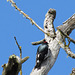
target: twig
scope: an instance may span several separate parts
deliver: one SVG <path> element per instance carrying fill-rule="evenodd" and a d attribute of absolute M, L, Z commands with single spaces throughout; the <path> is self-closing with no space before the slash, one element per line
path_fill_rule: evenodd
<path fill-rule="evenodd" d="M 28 55 L 26 58 L 25 56 L 22 60 L 21 58 L 21 64 L 25 62 L 29 57 Z"/>
<path fill-rule="evenodd" d="M 75 40 L 74 40 L 67 35 L 68 34 L 64 33 L 59 29 L 58 29 L 62 34 L 72 42 L 75 44 Z"/>
<path fill-rule="evenodd" d="M 29 57 L 30 56 L 24 57 L 22 60 L 22 52 L 21 47 L 18 43 L 16 39 L 16 37 L 14 37 L 15 40 L 18 47 L 20 51 L 20 58 L 14 54 L 10 56 L 7 64 L 2 65 L 3 69 L 2 75 L 18 75 L 19 71 L 20 73 L 20 75 L 22 75 L 22 65 Z"/>
<path fill-rule="evenodd" d="M 23 13 L 24 18 L 25 16 L 27 20 L 28 18 L 31 22 L 33 26 L 33 23 L 37 28 L 41 30 L 41 31 L 49 36 L 50 34 L 44 31 L 45 30 L 40 27 L 38 26 L 40 25 L 36 24 L 36 22 L 25 13 L 20 9 L 17 7 L 16 3 L 12 0 L 8 0 L 6 1 L 10 1 L 11 4 L 12 2 L 12 6 L 15 7 L 16 11 L 17 9 L 22 15 Z"/>
<path fill-rule="evenodd" d="M 14 38 L 18 47 L 20 51 L 20 55 L 21 63 L 22 65 L 29 57 L 30 56 L 24 57 L 22 60 L 22 51 L 21 47 L 18 43 L 15 36 L 14 37 Z M 21 65 L 20 75 L 22 75 L 22 67 Z"/>
<path fill-rule="evenodd" d="M 32 45 L 37 45 L 42 43 L 45 39 L 42 40 L 34 42 L 32 42 Z"/>
<path fill-rule="evenodd" d="M 64 45 L 62 42 L 58 42 L 61 47 L 62 48 L 63 48 L 68 55 L 69 56 L 75 59 L 75 54 L 71 51 L 69 47 Z"/>
<path fill-rule="evenodd" d="M 14 38 L 18 47 L 20 51 L 20 57 L 22 60 L 22 52 L 21 47 L 18 43 L 15 36 L 14 37 Z"/>
<path fill-rule="evenodd" d="M 14 37 L 14 38 L 18 47 L 20 51 L 20 57 L 22 60 L 22 52 L 21 47 L 18 43 L 15 36 Z M 20 75 L 22 75 L 22 68 L 21 66 Z"/>

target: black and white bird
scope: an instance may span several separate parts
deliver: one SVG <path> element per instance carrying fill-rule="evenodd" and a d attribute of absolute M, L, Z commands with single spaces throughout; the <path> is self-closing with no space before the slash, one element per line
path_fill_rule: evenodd
<path fill-rule="evenodd" d="M 38 48 L 37 50 L 36 57 L 36 64 L 34 68 L 35 70 L 36 68 L 39 69 L 41 68 L 42 61 L 43 62 L 46 60 L 48 52 L 48 44 L 45 40 Z"/>

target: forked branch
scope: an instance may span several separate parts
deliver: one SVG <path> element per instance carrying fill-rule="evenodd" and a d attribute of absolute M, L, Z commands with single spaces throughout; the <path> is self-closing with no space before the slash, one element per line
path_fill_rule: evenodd
<path fill-rule="evenodd" d="M 18 47 L 20 51 L 20 57 L 22 60 L 22 52 L 21 47 L 18 43 L 15 36 L 14 37 L 14 38 Z M 22 75 L 22 68 L 21 66 L 20 75 Z"/>
<path fill-rule="evenodd" d="M 18 47 L 20 51 L 20 58 L 14 54 L 10 56 L 7 64 L 2 65 L 3 69 L 2 75 L 18 75 L 19 71 L 20 73 L 20 75 L 22 75 L 22 65 L 29 57 L 30 56 L 24 57 L 22 60 L 22 52 L 21 47 L 18 43 L 16 39 L 16 37 L 14 37 L 15 40 Z"/>
<path fill-rule="evenodd" d="M 22 52 L 21 47 L 18 43 L 15 36 L 14 37 L 14 38 L 18 47 L 20 51 L 20 57 L 22 60 Z"/>
<path fill-rule="evenodd" d="M 65 50 L 68 55 L 69 56 L 75 59 L 75 54 L 71 51 L 69 46 L 70 42 L 70 41 L 74 43 L 75 45 L 75 40 L 74 40 L 71 38 L 69 36 L 73 29 L 74 31 L 75 27 L 75 13 L 73 16 L 68 19 L 68 20 L 63 23 L 63 25 L 57 27 L 57 28 L 60 33 L 61 34 L 63 34 L 61 35 L 66 37 L 64 38 L 68 38 L 69 42 L 68 46 L 65 46 L 63 43 L 63 42 L 58 41 L 62 49 L 63 48 Z"/>

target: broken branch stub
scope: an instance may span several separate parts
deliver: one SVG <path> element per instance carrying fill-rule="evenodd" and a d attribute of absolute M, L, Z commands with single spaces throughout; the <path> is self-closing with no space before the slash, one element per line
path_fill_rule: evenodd
<path fill-rule="evenodd" d="M 20 72 L 22 64 L 29 58 L 28 56 L 22 59 L 17 56 L 13 54 L 13 55 L 10 56 L 7 64 L 2 65 L 3 69 L 2 75 L 18 75 L 19 71 Z"/>
<path fill-rule="evenodd" d="M 45 34 L 45 38 L 48 43 L 51 42 L 49 41 L 56 37 L 55 29 L 54 28 L 54 24 L 53 23 L 56 16 L 56 10 L 51 8 L 50 8 L 46 14 L 45 16 L 44 25 L 44 31 L 45 29 L 46 33 L 51 34 L 49 36 Z M 48 38 L 49 38 L 49 39 L 48 40 Z"/>
<path fill-rule="evenodd" d="M 42 40 L 34 42 L 32 42 L 32 45 L 37 45 L 43 43 L 45 39 Z"/>
<path fill-rule="evenodd" d="M 2 65 L 3 69 L 2 75 L 18 75 L 19 71 L 20 73 L 20 75 L 22 75 L 22 64 L 30 57 L 28 56 L 22 59 L 22 52 L 21 47 L 18 43 L 16 39 L 16 37 L 14 37 L 15 40 L 18 47 L 20 51 L 20 58 L 14 54 L 10 56 L 7 64 Z"/>
<path fill-rule="evenodd" d="M 13 55 L 10 56 L 7 64 L 2 65 L 3 69 L 2 75 L 18 75 L 19 72 L 21 68 L 21 61 L 19 57 L 13 54 Z"/>
<path fill-rule="evenodd" d="M 69 41 L 73 42 L 75 45 L 75 40 L 74 40 L 68 36 L 72 33 L 71 32 L 75 29 L 75 14 L 73 15 L 71 16 L 73 17 L 71 17 L 66 21 L 63 23 L 63 25 L 57 27 L 58 31 L 63 35 L 61 36 L 65 36 L 64 37 L 69 39 Z M 63 48 L 68 55 L 69 56 L 75 59 L 75 54 L 71 51 L 69 47 L 64 45 L 62 41 L 61 43 L 59 40 L 59 43 L 61 47 L 62 48 Z"/>
<path fill-rule="evenodd" d="M 73 16 L 68 19 L 68 20 L 63 23 L 63 25 L 57 27 L 58 30 L 59 28 L 62 32 L 67 34 L 68 35 L 73 31 L 71 30 L 75 29 L 75 13 Z"/>

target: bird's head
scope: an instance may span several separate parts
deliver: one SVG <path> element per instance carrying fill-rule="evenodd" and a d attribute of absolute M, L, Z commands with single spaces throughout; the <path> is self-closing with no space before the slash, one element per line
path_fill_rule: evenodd
<path fill-rule="evenodd" d="M 45 39 L 44 42 L 43 43 L 49 44 L 48 43 Z"/>

